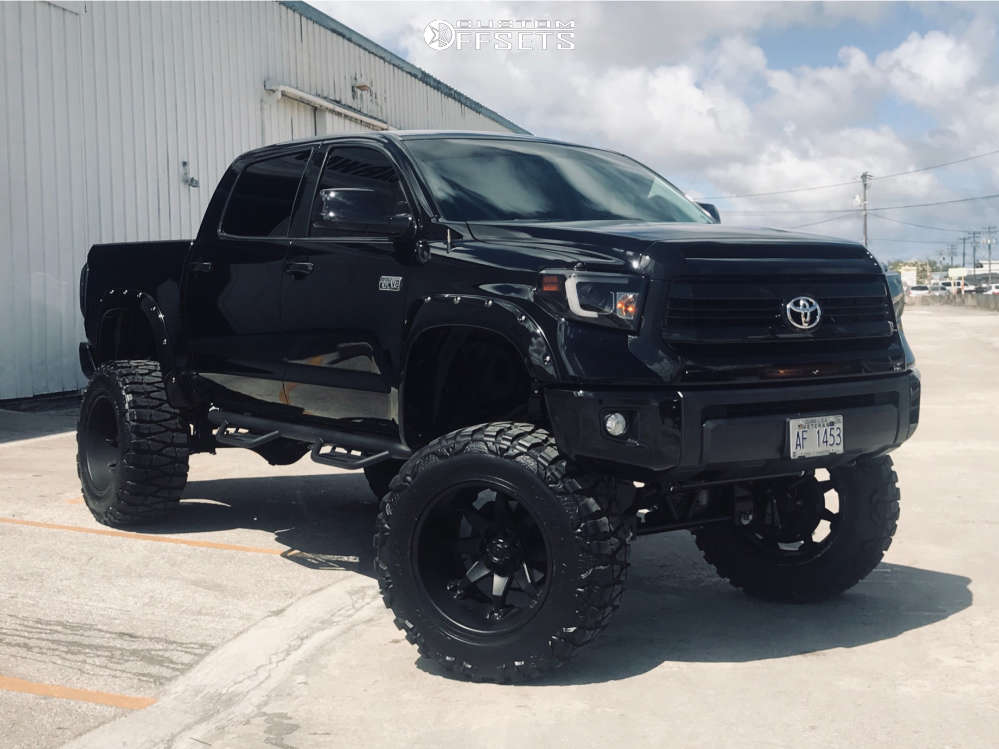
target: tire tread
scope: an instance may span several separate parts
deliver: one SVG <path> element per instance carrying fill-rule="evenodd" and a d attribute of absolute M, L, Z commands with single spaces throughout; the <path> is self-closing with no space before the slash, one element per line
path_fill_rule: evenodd
<path fill-rule="evenodd" d="M 105 508 L 99 508 L 88 501 L 88 506 L 98 521 L 108 526 L 125 526 L 149 523 L 162 519 L 178 502 L 188 477 L 189 435 L 188 428 L 178 412 L 168 401 L 158 363 L 144 360 L 117 360 L 102 365 L 95 374 L 94 380 L 100 378 L 122 391 L 125 406 L 124 421 L 128 430 L 128 445 L 122 456 L 122 475 L 115 497 Z M 85 499 L 88 493 L 81 459 L 78 453 L 78 471 Z M 83 424 L 78 423 L 78 436 Z"/>
<path fill-rule="evenodd" d="M 841 593 L 857 584 L 877 566 L 892 543 L 900 513 L 900 494 L 890 456 L 882 456 L 872 459 L 862 459 L 853 464 L 830 470 L 830 477 L 842 503 L 844 495 L 857 504 L 861 515 L 855 525 L 856 532 L 852 538 L 842 540 L 849 543 L 854 553 L 840 556 L 841 563 L 828 568 L 824 575 L 760 575 L 758 566 L 746 563 L 746 558 L 732 541 L 731 528 L 719 533 L 717 528 L 706 528 L 694 532 L 695 541 L 707 562 L 713 566 L 722 578 L 751 595 L 770 600 L 807 603 L 823 600 Z"/>

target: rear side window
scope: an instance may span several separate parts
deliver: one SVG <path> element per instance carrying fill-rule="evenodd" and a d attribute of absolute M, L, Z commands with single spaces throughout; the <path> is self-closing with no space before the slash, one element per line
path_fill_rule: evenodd
<path fill-rule="evenodd" d="M 222 222 L 222 232 L 232 235 L 251 237 L 284 237 L 288 235 L 295 200 L 310 151 L 306 150 L 256 162 L 246 167 L 237 180 Z"/>

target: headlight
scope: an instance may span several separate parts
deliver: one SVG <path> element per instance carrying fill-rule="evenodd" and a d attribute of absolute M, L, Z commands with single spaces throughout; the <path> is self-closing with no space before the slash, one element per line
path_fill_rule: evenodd
<path fill-rule="evenodd" d="M 542 275 L 537 297 L 540 302 L 562 315 L 586 322 L 633 330 L 637 329 L 640 318 L 642 301 L 646 283 L 643 277 L 604 273 L 547 272 Z"/>

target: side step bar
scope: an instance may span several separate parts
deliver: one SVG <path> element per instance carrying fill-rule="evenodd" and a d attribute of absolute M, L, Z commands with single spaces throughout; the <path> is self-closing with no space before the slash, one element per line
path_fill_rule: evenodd
<path fill-rule="evenodd" d="M 408 459 L 412 453 L 408 447 L 392 440 L 371 435 L 360 435 L 329 428 L 285 422 L 237 413 L 225 412 L 214 408 L 208 411 L 208 421 L 219 428 L 214 438 L 218 444 L 233 447 L 256 448 L 279 438 L 286 438 L 306 443 L 311 445 L 311 458 L 316 462 L 347 469 L 359 469 L 391 459 Z"/>

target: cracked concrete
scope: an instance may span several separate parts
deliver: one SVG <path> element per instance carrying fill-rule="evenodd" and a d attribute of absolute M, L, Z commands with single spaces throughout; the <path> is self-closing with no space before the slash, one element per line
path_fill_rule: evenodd
<path fill-rule="evenodd" d="M 170 685 L 154 705 L 117 722 L 106 725 L 72 742 L 68 749 L 143 749 L 157 747 L 188 747 L 204 741 L 203 737 L 225 732 L 227 728 L 262 713 L 261 707 L 271 693 L 298 667 L 324 646 L 355 627 L 363 626 L 380 617 L 382 606 L 371 606 L 378 598 L 377 585 L 371 579 L 343 578 L 331 586 L 311 594 L 259 622 L 216 650 L 188 673 Z M 265 735 L 269 740 L 293 734 L 294 724 L 287 720 L 279 721 L 273 713 L 266 721 Z"/>
<path fill-rule="evenodd" d="M 292 603 L 341 579 L 373 583 L 364 575 L 371 570 L 371 529 L 375 512 L 374 499 L 361 476 L 325 469 L 308 462 L 275 469 L 250 452 L 232 449 L 215 456 L 193 456 L 187 498 L 168 524 L 141 530 L 150 534 L 274 550 L 274 555 L 174 545 L 33 526 L 0 523 L 0 676 L 57 686 L 135 697 L 162 698 L 165 688 L 219 646 Z M 99 529 L 82 503 L 74 463 L 74 411 L 48 412 L 39 424 L 40 436 L 32 435 L 29 413 L 10 421 L 0 410 L 0 434 L 15 434 L 19 438 L 0 443 L 0 514 L 9 519 Z M 125 709 L 0 690 L 0 744 L 6 749 L 52 748 L 111 719 L 130 715 Z"/>
<path fill-rule="evenodd" d="M 78 623 L 12 614 L 0 614 L 0 656 L 58 665 L 92 677 L 100 673 L 127 674 L 139 681 L 156 687 L 183 673 L 213 648 L 206 642 L 190 642 L 154 637 L 145 637 L 131 632 L 111 630 Z"/>

